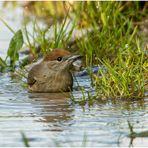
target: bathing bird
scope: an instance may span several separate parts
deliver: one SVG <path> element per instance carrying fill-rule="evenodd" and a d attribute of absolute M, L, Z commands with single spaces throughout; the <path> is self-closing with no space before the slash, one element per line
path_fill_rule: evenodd
<path fill-rule="evenodd" d="M 51 54 L 47 54 L 41 62 L 34 65 L 33 66 L 29 72 L 27 81 L 29 86 L 29 91 L 32 92 L 51 92 L 49 93 L 56 92 L 67 92 L 72 90 L 73 83 L 73 79 L 71 71 L 72 66 L 73 68 L 73 63 L 83 57 L 79 55 L 72 55 L 70 52 L 63 49 L 54 49 L 54 50 L 49 53 Z"/>

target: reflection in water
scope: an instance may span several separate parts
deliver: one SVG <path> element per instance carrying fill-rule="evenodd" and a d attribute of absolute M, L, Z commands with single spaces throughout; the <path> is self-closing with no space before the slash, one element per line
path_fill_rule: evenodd
<path fill-rule="evenodd" d="M 82 143 L 84 139 L 84 133 L 87 138 L 88 146 L 92 146 L 94 142 L 97 146 L 105 145 L 104 146 L 112 145 L 125 146 L 132 145 L 134 140 L 138 146 L 137 141 L 140 141 L 136 138 L 128 137 L 130 131 L 127 120 L 128 121 L 137 125 L 136 129 L 140 129 L 140 131 L 145 120 L 143 116 L 145 114 L 144 110 L 148 107 L 147 106 L 146 100 L 142 99 L 136 100 L 114 100 L 110 99 L 106 100 L 101 100 L 101 99 L 90 106 L 87 104 L 84 106 L 76 105 L 78 106 L 72 106 L 69 101 L 70 93 L 52 93 L 40 94 L 34 93 L 29 95 L 29 97 L 32 101 L 33 106 L 36 108 L 40 108 L 40 120 L 36 120 L 39 122 L 46 123 L 47 128 L 46 131 L 56 132 L 64 132 L 64 140 L 62 134 L 62 133 L 57 137 L 54 140 L 60 143 L 68 142 L 70 147 L 71 140 L 76 147 L 75 143 Z M 66 146 L 65 143 L 60 146 Z M 66 130 L 68 132 L 66 135 Z M 110 140 L 106 140 L 106 138 L 109 139 Z"/>
<path fill-rule="evenodd" d="M 33 94 L 29 94 L 29 98 L 31 98 L 34 105 L 34 107 L 42 109 L 40 111 L 40 117 L 41 115 L 40 121 L 43 122 L 50 123 L 54 123 L 54 126 L 56 126 L 63 122 L 69 122 L 67 121 L 72 120 L 71 116 L 72 116 L 71 114 L 73 110 L 71 106 L 69 101 L 70 93 L 31 93 Z M 56 130 L 58 129 L 53 129 Z"/>
<path fill-rule="evenodd" d="M 138 100 L 114 100 L 110 99 L 106 100 L 101 100 L 97 101 L 90 105 L 88 104 L 81 106 L 77 104 L 72 105 L 70 99 L 69 101 L 70 95 L 69 93 L 28 93 L 26 88 L 21 87 L 20 83 L 15 80 L 10 78 L 8 75 L 0 76 L 1 79 L 0 84 L 0 113 L 0 143 L 3 146 L 21 146 L 22 142 L 20 140 L 21 136 L 20 131 L 24 132 L 27 138 L 35 140 L 29 141 L 31 146 L 51 146 L 55 146 L 54 141 L 58 142 L 60 146 L 81 146 L 85 134 L 87 138 L 87 146 L 129 146 L 131 138 L 127 136 L 130 132 L 127 121 L 130 121 L 134 126 L 134 132 L 139 133 L 142 131 L 147 131 L 148 127 L 147 125 L 148 121 L 147 108 L 148 110 L 148 99 Z M 132 141 L 134 146 L 146 146 L 146 137 L 137 137 Z M 76 98 L 79 99 L 82 97 L 80 92 L 75 90 L 73 93 Z M 7 140 L 3 140 L 3 137 L 7 137 Z M 141 138 L 144 142 L 140 142 Z"/>
<path fill-rule="evenodd" d="M 145 102 L 146 100 L 142 98 L 138 98 L 140 99 L 110 99 L 110 100 L 113 106 L 114 104 L 116 106 L 117 104 L 119 109 L 119 106 L 122 110 L 126 110 L 128 111 L 132 110 L 130 111 L 137 110 L 142 109 L 142 110 L 146 109 L 146 103 Z"/>

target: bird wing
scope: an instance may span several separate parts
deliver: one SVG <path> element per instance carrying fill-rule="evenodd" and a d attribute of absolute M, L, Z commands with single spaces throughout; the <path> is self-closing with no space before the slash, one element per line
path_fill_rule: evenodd
<path fill-rule="evenodd" d="M 32 68 L 29 72 L 27 81 L 30 86 L 31 86 L 37 82 L 42 83 L 46 82 L 47 80 L 47 73 L 45 68 L 43 64 L 41 63 L 39 64 L 38 64 L 33 67 Z"/>

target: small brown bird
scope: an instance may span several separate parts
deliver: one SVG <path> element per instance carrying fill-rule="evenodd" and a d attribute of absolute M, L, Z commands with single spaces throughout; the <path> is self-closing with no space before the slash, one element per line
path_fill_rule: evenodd
<path fill-rule="evenodd" d="M 66 92 L 72 90 L 73 80 L 73 78 L 70 69 L 72 68 L 72 64 L 77 60 L 81 58 L 83 56 L 77 55 L 71 55 L 70 52 L 67 51 L 63 49 L 54 49 L 51 53 L 44 58 L 44 60 L 37 64 L 33 66 L 29 72 L 28 76 L 28 80 L 29 90 L 32 92 Z"/>

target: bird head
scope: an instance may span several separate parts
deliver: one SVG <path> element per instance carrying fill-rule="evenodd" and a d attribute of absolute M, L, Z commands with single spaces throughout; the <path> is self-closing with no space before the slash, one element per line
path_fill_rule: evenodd
<path fill-rule="evenodd" d="M 76 61 L 81 59 L 83 57 L 80 55 L 69 55 L 67 56 L 63 56 L 65 57 L 58 56 L 56 60 L 49 61 L 45 61 L 43 62 L 47 63 L 50 70 L 59 71 L 67 71 L 68 69 L 68 71 L 73 68 L 73 63 L 76 62 Z"/>
<path fill-rule="evenodd" d="M 48 62 L 49 61 L 50 61 L 50 65 L 56 65 L 51 67 L 56 67 L 60 68 L 61 67 L 62 69 L 66 68 L 70 68 L 74 70 L 75 71 L 77 71 L 81 69 L 82 63 L 80 59 L 83 57 L 79 55 L 76 55 L 70 53 L 70 52 L 64 49 L 56 48 L 57 49 L 53 49 L 51 52 L 47 53 L 43 60 L 44 61 Z"/>

